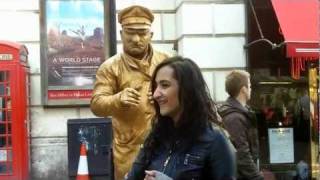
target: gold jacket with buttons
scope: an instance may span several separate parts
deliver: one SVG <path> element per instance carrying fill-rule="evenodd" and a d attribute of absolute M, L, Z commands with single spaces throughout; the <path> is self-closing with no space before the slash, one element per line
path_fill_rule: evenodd
<path fill-rule="evenodd" d="M 129 171 L 134 160 L 151 127 L 151 120 L 154 115 L 154 110 L 148 99 L 147 94 L 150 89 L 150 83 L 152 74 L 156 66 L 162 61 L 168 57 L 166 54 L 153 50 L 149 45 L 149 54 L 142 60 L 137 60 L 130 56 L 124 53 L 118 54 L 105 61 L 99 68 L 96 75 L 96 80 L 91 101 L 91 110 L 95 115 L 105 117 L 112 116 L 113 136 L 113 148 L 115 176 L 115 180 L 123 179 L 125 174 Z M 139 105 L 136 107 L 122 107 L 120 103 L 120 92 L 127 87 L 133 88 L 140 92 L 141 97 Z"/>

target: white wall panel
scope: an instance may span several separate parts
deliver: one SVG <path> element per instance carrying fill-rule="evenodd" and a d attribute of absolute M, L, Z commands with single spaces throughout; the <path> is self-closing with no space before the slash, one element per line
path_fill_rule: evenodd
<path fill-rule="evenodd" d="M 32 108 L 31 109 L 31 122 L 32 124 L 31 129 L 31 133 L 32 137 L 36 137 L 39 136 L 43 137 L 56 136 L 66 136 L 67 134 L 67 121 L 68 119 L 79 118 L 78 111 L 76 108 L 50 108 L 34 107 Z"/>
<path fill-rule="evenodd" d="M 3 10 L 12 10 L 16 11 L 23 10 L 38 10 L 39 8 L 39 0 L 1 0 L 0 3 L 0 11 Z"/>
<path fill-rule="evenodd" d="M 85 107 L 87 108 L 79 108 L 80 110 L 80 118 L 96 118 L 98 117 L 94 115 L 91 110 L 90 107 Z"/>
<path fill-rule="evenodd" d="M 236 0 L 174 0 L 176 1 L 175 4 L 177 8 L 181 3 L 204 3 L 213 2 L 217 2 L 221 3 L 223 1 L 238 1 Z"/>
<path fill-rule="evenodd" d="M 162 40 L 162 31 L 161 24 L 162 26 L 161 21 L 161 15 L 159 14 L 154 14 L 154 20 L 152 24 L 151 30 L 153 31 L 153 38 L 151 39 L 156 40 Z"/>
<path fill-rule="evenodd" d="M 40 44 L 38 43 L 27 43 L 23 44 L 27 47 L 29 53 L 28 57 L 29 61 L 30 71 L 32 73 L 40 73 Z"/>
<path fill-rule="evenodd" d="M 180 53 L 184 56 L 190 58 L 198 64 L 201 68 L 210 67 L 212 66 L 213 53 L 212 42 L 210 39 L 206 38 L 192 38 L 186 37 L 181 40 L 181 42 L 179 48 Z"/>
<path fill-rule="evenodd" d="M 116 16 L 116 38 L 117 40 L 121 40 L 120 30 L 122 29 L 121 25 L 122 24 L 118 23 L 118 13 Z"/>
<path fill-rule="evenodd" d="M 176 0 L 175 5 L 177 8 L 183 0 Z"/>
<path fill-rule="evenodd" d="M 131 5 L 133 5 L 135 0 L 115 0 L 116 4 L 116 9 L 119 10 L 123 9 Z"/>
<path fill-rule="evenodd" d="M 176 14 L 176 19 L 175 17 L 176 23 L 176 27 L 175 25 L 176 29 L 176 38 L 178 38 L 182 35 L 183 27 L 183 23 L 182 8 L 178 8 L 180 9 L 177 9 Z"/>
<path fill-rule="evenodd" d="M 30 77 L 31 85 L 30 90 L 31 100 L 30 104 L 33 106 L 37 105 L 41 105 L 41 95 L 42 97 L 41 88 L 41 78 L 39 74 L 35 75 L 31 75 Z"/>
<path fill-rule="evenodd" d="M 162 26 L 163 32 L 162 32 L 164 40 L 172 40 L 176 39 L 176 23 L 175 14 L 162 14 L 162 22 L 163 22 Z"/>
<path fill-rule="evenodd" d="M 217 71 L 213 73 L 215 84 L 214 82 L 214 87 L 213 87 L 215 95 L 216 101 L 221 102 L 221 101 L 225 101 L 229 95 L 226 93 L 225 88 L 225 79 L 227 75 L 230 71 Z"/>
<path fill-rule="evenodd" d="M 176 25 L 181 26 L 183 27 L 178 27 L 178 37 L 179 37 L 184 34 L 212 34 L 213 32 L 213 12 L 212 14 L 213 8 L 211 4 L 182 4 L 182 6 L 178 9 L 179 13 L 177 13 L 177 19 L 182 22 L 181 23 Z"/>
<path fill-rule="evenodd" d="M 5 11 L 1 12 L 0 10 L 0 20 L 1 24 L 0 37 L 1 40 L 18 41 L 39 41 L 40 37 L 39 28 L 39 14 L 31 12 L 9 12 Z"/>
<path fill-rule="evenodd" d="M 175 55 L 178 53 L 172 48 L 174 48 L 174 44 L 167 43 L 165 44 L 159 44 L 153 43 L 153 45 L 154 49 L 155 49 L 162 52 L 166 53 L 171 56 Z"/>
<path fill-rule="evenodd" d="M 67 138 L 55 138 L 51 137 L 49 138 L 40 138 L 32 139 L 31 154 L 31 163 L 32 173 L 30 179 L 37 180 L 51 179 L 54 180 L 64 180 L 68 179 L 68 157 Z M 51 128 L 57 128 L 55 125 Z"/>
<path fill-rule="evenodd" d="M 245 56 L 245 52 L 243 46 L 245 41 L 243 37 L 229 37 L 217 38 L 213 37 L 211 38 L 205 37 L 201 38 L 197 37 L 184 37 L 179 44 L 179 50 L 181 54 L 190 58 L 194 59 L 201 68 L 217 68 L 240 67 L 245 67 L 246 65 Z"/>
<path fill-rule="evenodd" d="M 152 10 L 174 10 L 175 8 L 175 0 L 116 0 L 116 9 L 119 10 L 120 10 L 127 7 L 131 5 L 141 5 L 146 7 Z"/>
<path fill-rule="evenodd" d="M 123 52 L 123 47 L 122 43 L 118 43 L 117 46 L 117 53 L 119 53 Z"/>
<path fill-rule="evenodd" d="M 214 7 L 213 15 L 214 21 L 213 19 L 214 25 L 214 33 L 217 34 L 235 34 L 235 33 L 239 34 L 244 34 L 245 32 L 245 15 L 244 4 L 215 4 Z"/>
<path fill-rule="evenodd" d="M 157 10 L 174 10 L 175 8 L 175 0 L 135 0 L 134 3 L 135 4 L 144 6 L 150 8 L 148 9 Z"/>
<path fill-rule="evenodd" d="M 223 68 L 232 67 L 245 67 L 247 66 L 246 61 L 245 51 L 243 47 L 245 43 L 245 38 L 243 37 L 224 37 L 222 38 L 215 38 L 211 39 L 213 46 L 213 57 L 212 55 L 213 62 L 212 67 L 219 67 Z"/>
<path fill-rule="evenodd" d="M 204 78 L 209 89 L 210 94 L 213 99 L 215 99 L 215 92 L 214 94 L 215 86 L 214 88 L 215 84 L 214 86 L 213 72 L 202 72 L 202 74 Z"/>

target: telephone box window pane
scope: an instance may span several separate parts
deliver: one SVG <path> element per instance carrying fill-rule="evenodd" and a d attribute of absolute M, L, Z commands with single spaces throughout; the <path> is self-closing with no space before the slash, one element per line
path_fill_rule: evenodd
<path fill-rule="evenodd" d="M 0 81 L 0 96 L 5 96 L 6 92 L 5 94 L 5 85 L 7 84 L 2 83 L 2 85 Z"/>
<path fill-rule="evenodd" d="M 12 161 L 12 151 L 13 150 L 9 149 L 7 151 L 7 161 Z"/>
<path fill-rule="evenodd" d="M 5 108 L 5 102 L 4 97 L 0 96 L 0 107 L 1 109 Z"/>
<path fill-rule="evenodd" d="M 4 123 L 0 124 L 0 133 L 1 135 L 6 134 L 6 124 L 2 124 Z"/>
<path fill-rule="evenodd" d="M 4 147 L 6 144 L 6 137 L 0 137 L 0 147 Z"/>
<path fill-rule="evenodd" d="M 13 172 L 12 169 L 13 169 L 12 166 L 12 162 L 8 162 L 10 163 L 7 163 L 7 173 L 13 174 L 11 173 Z"/>
<path fill-rule="evenodd" d="M 11 120 L 12 115 L 11 117 L 11 111 L 7 111 L 6 121 L 11 122 L 12 118 Z"/>
<path fill-rule="evenodd" d="M 10 75 L 9 71 L 6 71 L 6 76 L 5 79 L 6 77 L 5 81 L 7 82 L 10 82 Z"/>
<path fill-rule="evenodd" d="M 5 82 L 6 80 L 6 71 L 0 71 L 0 82 Z"/>
<path fill-rule="evenodd" d="M 7 101 L 8 101 L 6 96 L 5 98 L 4 96 L 3 101 L 3 108 L 7 109 Z"/>
<path fill-rule="evenodd" d="M 7 173 L 6 168 L 7 170 L 6 166 L 6 163 L 2 163 L 4 162 L 0 163 L 0 174 L 3 174 Z"/>
<path fill-rule="evenodd" d="M 5 108 L 7 109 L 11 109 L 11 99 L 9 97 L 5 99 Z"/>
<path fill-rule="evenodd" d="M 4 123 L 6 120 L 6 110 L 2 108 L 0 108 L 0 123 Z"/>
<path fill-rule="evenodd" d="M 8 128 L 8 134 L 11 134 L 12 133 L 11 128 L 11 123 L 9 123 L 7 124 Z"/>
<path fill-rule="evenodd" d="M 12 172 L 12 162 L 7 162 L 6 165 L 6 169 L 7 167 L 6 171 L 8 174 L 12 174 L 13 170 Z"/>
<path fill-rule="evenodd" d="M 5 149 L 1 149 L 0 152 L 0 161 L 3 162 L 8 161 L 8 155 L 7 157 L 8 151 Z"/>
<path fill-rule="evenodd" d="M 5 82 L 9 81 L 9 72 L 7 71 L 0 71 L 0 82 Z"/>
<path fill-rule="evenodd" d="M 7 111 L 5 109 L 1 108 L 0 109 L 0 123 L 4 123 L 6 120 L 7 115 L 6 117 L 6 115 Z"/>
<path fill-rule="evenodd" d="M 12 139 L 10 135 L 8 138 L 8 147 L 11 147 L 12 146 L 12 142 L 11 139 Z"/>
<path fill-rule="evenodd" d="M 2 107 L 6 109 L 7 107 L 7 98 L 5 96 L 3 99 L 3 106 Z"/>
<path fill-rule="evenodd" d="M 6 95 L 9 96 L 10 96 L 10 88 L 9 83 L 6 87 Z"/>
<path fill-rule="evenodd" d="M 5 162 L 7 163 L 2 162 L 1 164 L 0 162 L 0 174 L 11 174 L 12 172 L 12 162 Z"/>
<path fill-rule="evenodd" d="M 5 120 L 4 115 L 5 111 L 1 108 L 0 109 L 0 122 L 6 121 Z M 0 97 L 0 99 L 1 99 L 1 98 Z"/>

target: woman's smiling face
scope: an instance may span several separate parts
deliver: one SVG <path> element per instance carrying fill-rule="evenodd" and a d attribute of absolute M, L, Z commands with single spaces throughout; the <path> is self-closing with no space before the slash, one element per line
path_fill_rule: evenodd
<path fill-rule="evenodd" d="M 154 100 L 158 103 L 160 109 L 160 113 L 162 116 L 166 116 L 171 117 L 174 121 L 176 124 L 178 120 L 179 119 L 182 112 L 182 107 L 180 106 L 179 97 L 179 87 L 178 82 L 175 78 L 174 73 L 174 69 L 169 66 L 165 66 L 161 68 L 160 68 L 157 73 L 155 79 L 156 86 L 154 90 L 153 95 Z"/>

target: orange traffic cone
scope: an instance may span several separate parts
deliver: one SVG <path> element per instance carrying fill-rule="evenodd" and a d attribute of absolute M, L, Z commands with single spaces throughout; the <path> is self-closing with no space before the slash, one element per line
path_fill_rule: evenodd
<path fill-rule="evenodd" d="M 89 174 L 88 172 L 88 168 L 87 155 L 86 144 L 84 143 L 82 143 L 80 149 L 80 156 L 79 160 L 77 176 L 76 175 L 76 180 L 90 180 Z"/>

